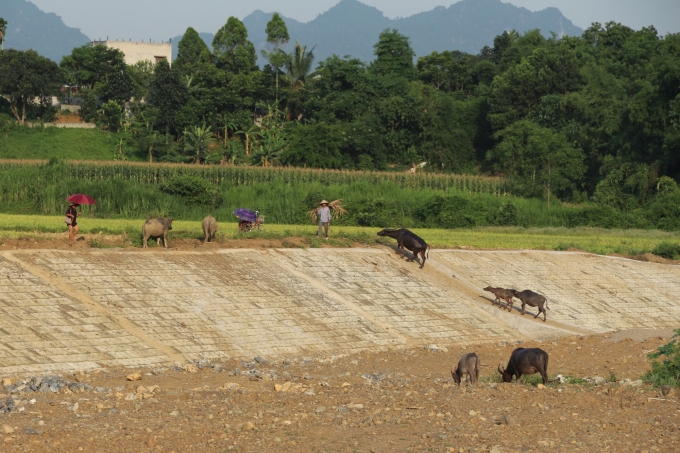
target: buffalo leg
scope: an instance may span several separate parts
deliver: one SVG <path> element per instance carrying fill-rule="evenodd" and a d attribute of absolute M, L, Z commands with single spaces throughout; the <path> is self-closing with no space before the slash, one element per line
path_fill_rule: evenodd
<path fill-rule="evenodd" d="M 525 315 L 526 311 L 526 304 L 523 300 L 522 302 L 522 310 L 521 314 L 524 315 Z"/>
<path fill-rule="evenodd" d="M 425 252 L 424 251 L 420 251 L 419 253 L 421 258 L 421 263 L 420 268 L 422 269 L 424 266 L 426 260 L 425 256 Z"/>
<path fill-rule="evenodd" d="M 506 309 L 507 308 L 511 313 L 513 306 L 513 300 L 511 299 L 506 301 L 507 303 Z"/>

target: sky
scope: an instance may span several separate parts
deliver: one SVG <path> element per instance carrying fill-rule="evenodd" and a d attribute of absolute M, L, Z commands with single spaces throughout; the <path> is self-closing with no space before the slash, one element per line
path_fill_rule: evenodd
<path fill-rule="evenodd" d="M 190 26 L 201 32 L 216 32 L 231 15 L 242 19 L 255 10 L 270 12 L 277 11 L 285 16 L 304 22 L 310 21 L 339 2 L 338 0 L 123 0 L 30 0 L 44 11 L 58 14 L 68 26 L 78 28 L 91 39 L 123 39 L 165 41 L 170 38 L 181 34 Z M 636 29 L 652 25 L 662 34 L 680 32 L 680 0 L 501 0 L 535 12 L 550 7 L 556 7 L 577 26 L 585 29 L 593 22 L 605 23 L 612 20 Z M 458 2 L 451 0 L 359 0 L 363 3 L 377 8 L 390 18 L 405 17 L 440 6 L 447 6 Z"/>

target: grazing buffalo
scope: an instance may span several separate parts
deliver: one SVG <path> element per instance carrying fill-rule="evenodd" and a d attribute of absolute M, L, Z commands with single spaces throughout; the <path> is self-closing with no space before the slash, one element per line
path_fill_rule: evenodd
<path fill-rule="evenodd" d="M 427 257 L 426 254 L 429 255 L 429 245 L 424 240 L 407 229 L 384 229 L 376 234 L 379 236 L 387 236 L 396 239 L 398 243 L 398 252 L 403 259 L 404 255 L 404 247 L 412 252 L 414 261 L 420 253 L 421 259 L 421 263 L 420 268 L 423 268 Z"/>
<path fill-rule="evenodd" d="M 521 375 L 528 375 L 537 373 L 541 374 L 544 385 L 548 382 L 547 374 L 548 360 L 549 358 L 546 352 L 538 348 L 517 348 L 512 353 L 506 369 L 503 369 L 499 364 L 498 371 L 502 376 L 504 382 L 508 383 L 512 381 L 512 377 L 516 376 L 516 382 L 519 383 Z"/>
<path fill-rule="evenodd" d="M 468 353 L 461 357 L 455 370 L 451 370 L 452 377 L 456 383 L 460 386 L 461 382 L 466 374 L 469 378 L 472 386 L 474 386 L 478 379 L 480 362 L 478 356 L 474 353 Z"/>
<path fill-rule="evenodd" d="M 167 248 L 167 237 L 168 231 L 172 229 L 172 218 L 158 218 L 154 219 L 150 219 L 145 222 L 143 226 L 143 248 L 148 248 L 147 242 L 150 237 L 157 237 L 157 245 L 160 245 L 160 239 L 162 236 L 164 243 L 164 247 Z"/>
<path fill-rule="evenodd" d="M 497 288 L 488 286 L 482 290 L 490 292 L 495 295 L 495 300 L 493 303 L 494 305 L 497 301 L 500 309 L 504 308 L 502 306 L 501 300 L 506 300 L 506 308 L 511 312 L 513 305 L 513 295 L 514 297 L 513 289 Z"/>
<path fill-rule="evenodd" d="M 211 242 L 215 239 L 215 235 L 218 228 L 217 223 L 215 218 L 211 216 L 206 216 L 202 222 L 202 227 L 204 234 L 204 242 Z"/>
<path fill-rule="evenodd" d="M 520 292 L 515 290 L 512 290 L 514 297 L 518 298 L 522 303 L 522 310 L 521 314 L 524 315 L 526 310 L 526 305 L 533 307 L 538 307 L 539 311 L 533 318 L 537 318 L 542 312 L 544 316 L 544 323 L 546 320 L 546 314 L 547 316 L 546 308 L 549 309 L 547 303 L 547 299 L 543 296 L 530 290 L 525 290 Z"/>

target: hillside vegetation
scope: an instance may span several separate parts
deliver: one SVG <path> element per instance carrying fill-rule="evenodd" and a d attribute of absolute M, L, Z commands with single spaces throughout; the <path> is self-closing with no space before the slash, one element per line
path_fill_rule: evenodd
<path fill-rule="evenodd" d="M 503 195 L 452 185 L 413 188 L 385 179 L 375 184 L 371 178 L 325 183 L 318 179 L 258 181 L 247 185 L 174 171 L 156 181 L 112 176 L 92 181 L 75 174 L 70 181 L 58 173 L 69 168 L 17 168 L 4 175 L 4 210 L 15 209 L 38 213 L 57 213 L 62 193 L 77 188 L 99 196 L 101 215 L 134 217 L 166 212 L 185 218 L 198 218 L 206 205 L 226 211 L 240 206 L 259 207 L 279 223 L 301 223 L 303 213 L 322 198 L 344 198 L 352 214 L 341 221 L 355 224 L 457 227 L 496 225 L 680 229 L 680 162 L 676 153 L 680 146 L 680 33 L 661 37 L 653 27 L 634 30 L 616 23 L 594 24 L 579 37 L 544 37 L 540 30 L 504 32 L 475 54 L 447 50 L 422 56 L 415 62 L 410 39 L 395 28 L 382 31 L 374 48 L 375 58 L 369 65 L 357 58 L 333 56 L 317 63 L 311 43 L 296 43 L 289 54 L 283 50 L 290 37 L 284 20 L 275 13 L 266 25 L 268 66 L 258 68 L 256 50 L 242 21 L 232 16 L 215 34 L 211 50 L 191 27 L 178 44 L 178 56 L 171 66 L 165 62 L 127 66 L 120 51 L 101 46 L 76 48 L 57 65 L 28 50 L 0 52 L 1 132 L 12 146 L 5 155 L 17 157 L 102 158 L 211 165 L 234 168 L 300 167 L 345 170 L 441 173 L 479 175 L 504 181 Z M 99 142 L 86 151 L 55 138 L 76 132 L 26 131 L 22 124 L 32 117 L 45 120 L 55 112 L 45 100 L 64 83 L 81 88 L 83 119 L 97 123 L 101 131 L 88 137 Z M 19 149 L 28 140 L 44 140 L 41 146 Z M 454 180 L 486 181 L 470 176 Z M 142 171 L 119 169 L 122 174 Z"/>

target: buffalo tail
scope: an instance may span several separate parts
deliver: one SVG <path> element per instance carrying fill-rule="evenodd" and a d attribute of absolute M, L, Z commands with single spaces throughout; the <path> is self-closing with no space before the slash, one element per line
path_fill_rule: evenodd
<path fill-rule="evenodd" d="M 545 303 L 546 309 L 549 309 L 548 304 L 548 300 L 546 297 L 546 305 Z"/>

